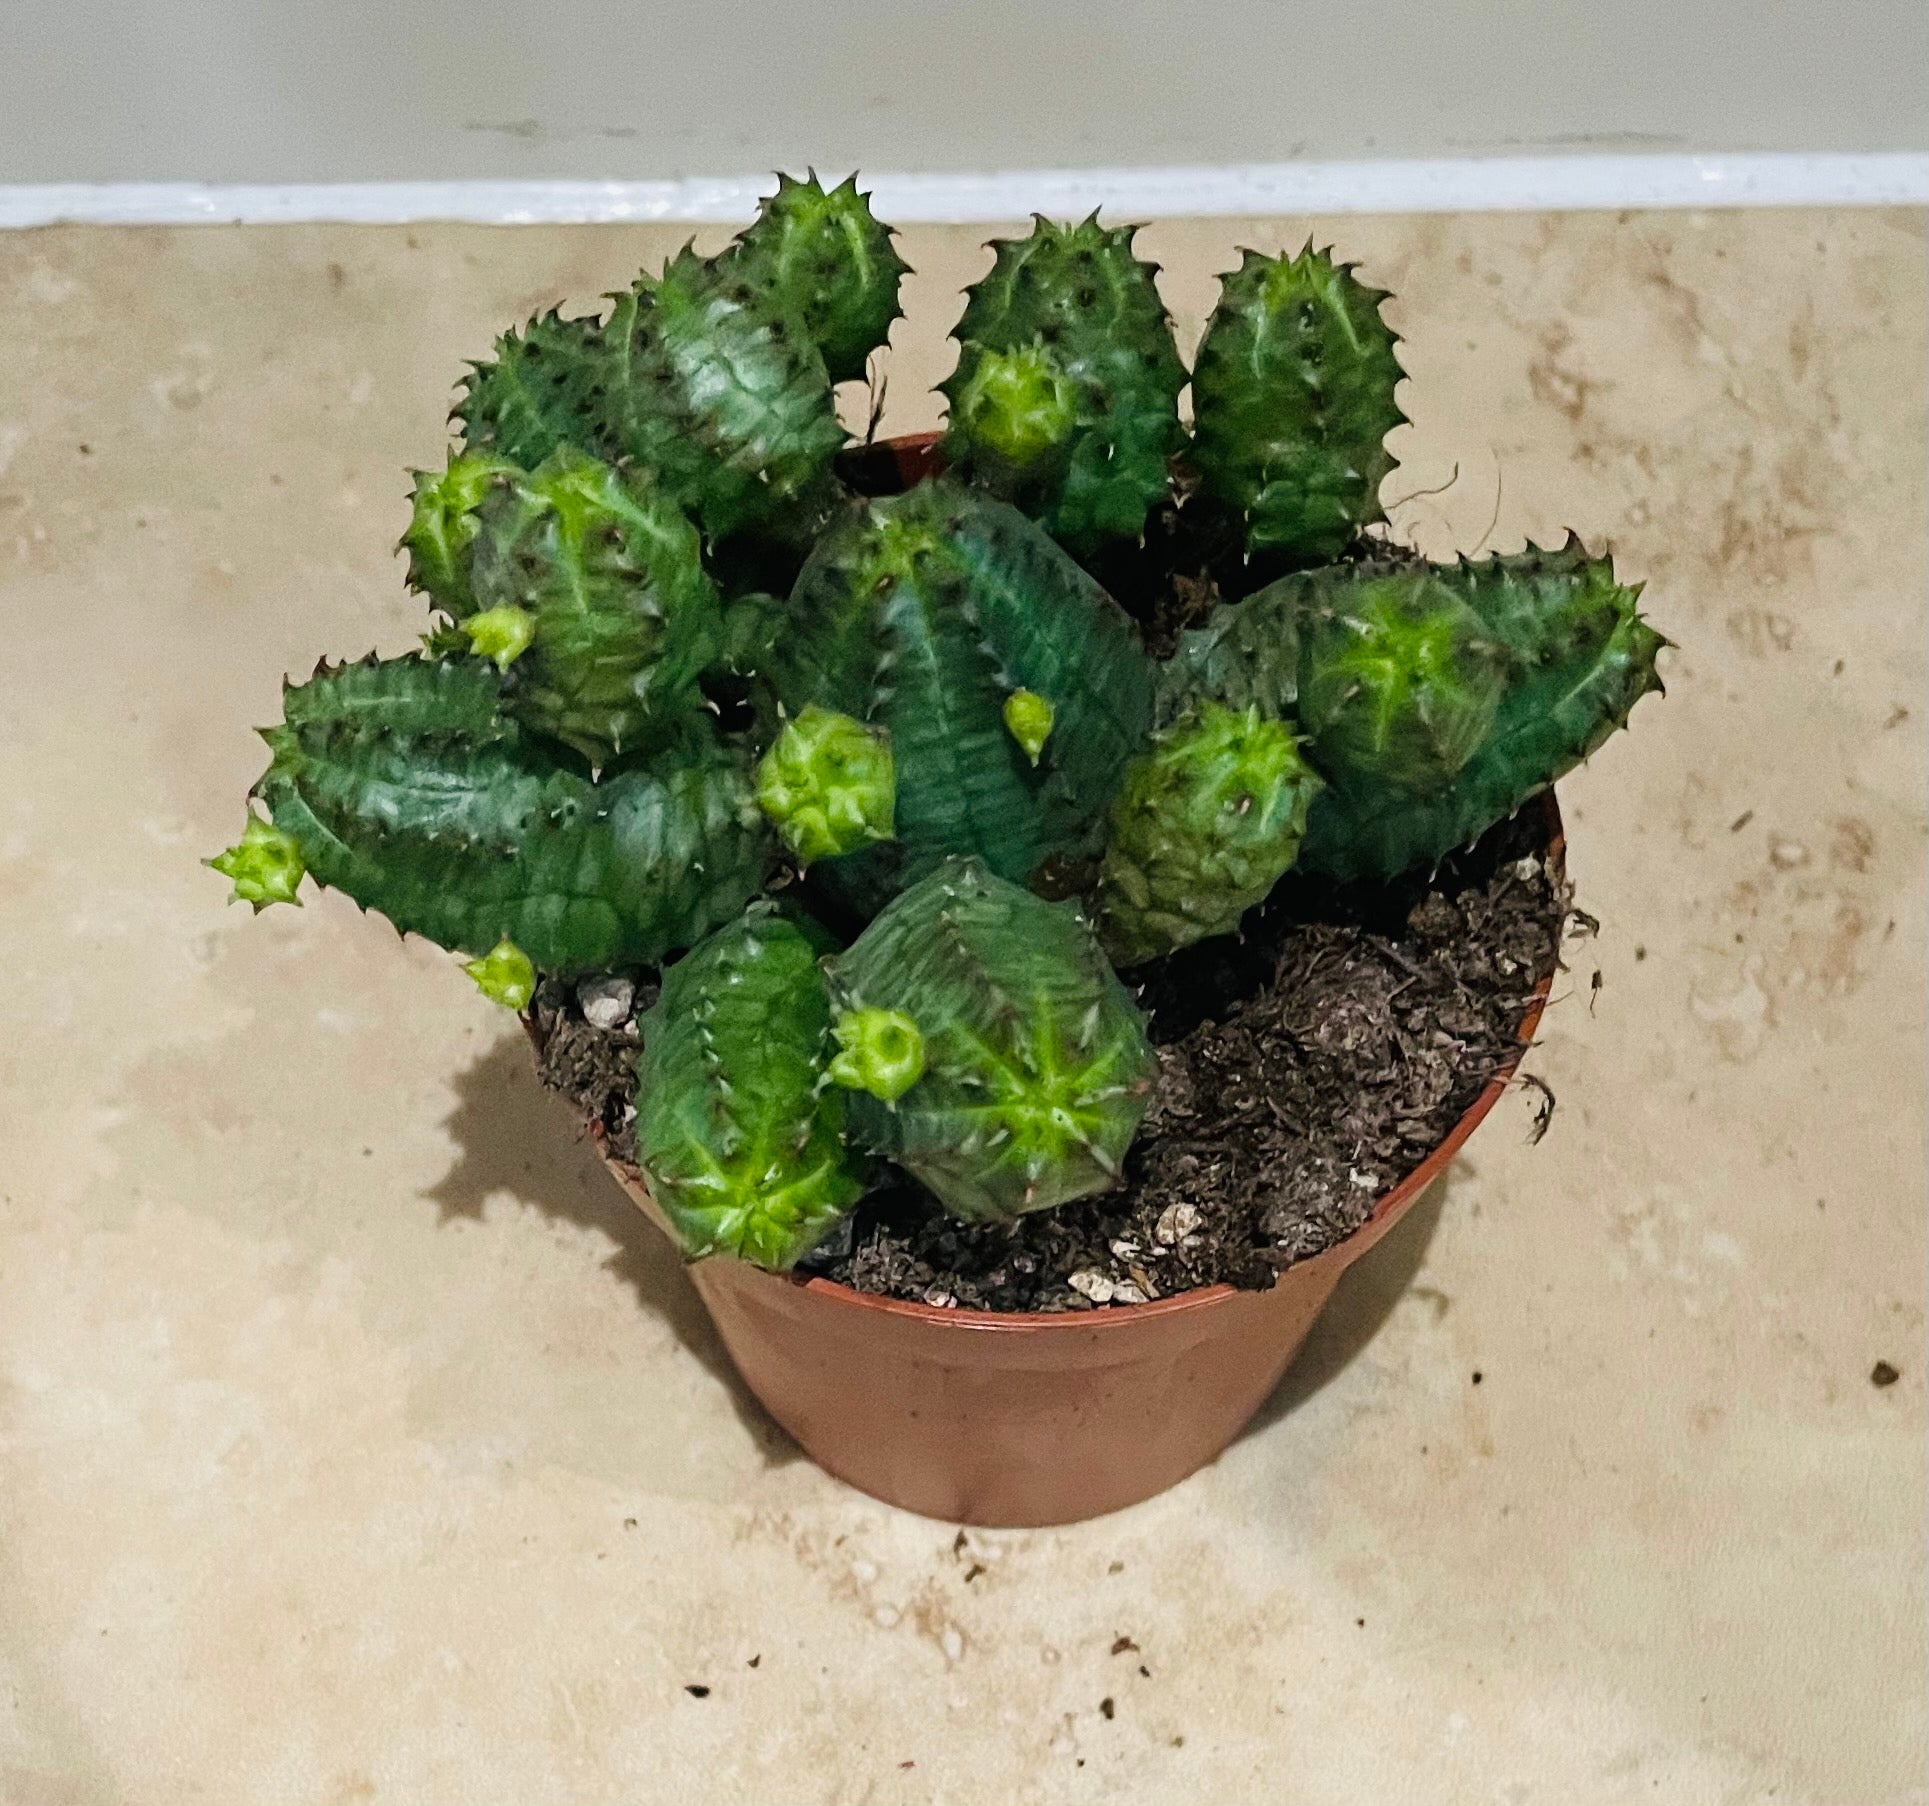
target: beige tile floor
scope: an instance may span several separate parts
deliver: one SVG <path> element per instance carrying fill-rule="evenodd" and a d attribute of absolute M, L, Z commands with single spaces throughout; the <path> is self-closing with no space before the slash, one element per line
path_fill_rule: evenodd
<path fill-rule="evenodd" d="M 1433 552 L 1580 527 L 1609 536 L 1674 639 L 1669 696 L 1564 791 L 1583 901 L 1600 916 L 1532 1063 L 1562 1100 L 1543 1145 L 1512 1098 L 1417 1221 L 1357 1272 L 1265 1419 L 1213 1469 L 1158 1502 L 1082 1528 L 966 1537 L 856 1497 L 813 1470 L 736 1390 L 678 1272 L 533 1084 L 514 1032 L 439 955 L 325 898 L 252 921 L 194 861 L 233 834 L 283 670 L 409 639 L 419 622 L 393 558 L 408 465 L 436 457 L 450 377 L 499 324 L 558 297 L 591 298 L 671 243 L 668 230 L 49 232 L 0 238 L 0 949 L 0 1798 L 10 1806 L 276 1802 L 1716 1802 L 1897 1802 L 1924 1798 L 1925 254 L 1919 216 L 1784 214 L 1340 222 L 1330 232 L 1399 295 L 1412 392 L 1396 521 Z M 955 288 L 979 266 L 978 232 L 921 231 L 889 422 L 928 425 Z M 1187 334 L 1236 240 L 1298 243 L 1301 221 L 1149 230 Z"/>

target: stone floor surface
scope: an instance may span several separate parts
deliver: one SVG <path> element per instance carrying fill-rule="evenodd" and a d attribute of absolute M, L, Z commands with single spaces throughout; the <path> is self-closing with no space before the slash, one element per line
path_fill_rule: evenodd
<path fill-rule="evenodd" d="M 1670 637 L 1669 694 L 1563 790 L 1581 896 L 1602 932 L 1578 944 L 1531 1066 L 1560 1099 L 1549 1135 L 1529 1147 L 1532 1099 L 1511 1096 L 1426 1208 L 1353 1274 L 1279 1398 L 1216 1467 L 1140 1509 L 1069 1530 L 962 1534 L 855 1496 L 811 1467 L 735 1385 L 679 1271 L 533 1081 L 518 1034 L 434 948 L 398 939 L 333 895 L 251 920 L 196 861 L 233 837 L 284 671 L 409 640 L 422 623 L 394 556 L 410 466 L 439 458 L 450 382 L 501 326 L 555 300 L 591 301 L 681 238 L 668 229 L 51 231 L 0 236 L 0 950 L 0 1800 L 8 1806 L 733 1802 L 1750 1803 L 1882 1806 L 1925 1798 L 1925 417 L 1925 222 L 1914 213 L 1788 213 L 1338 220 L 1318 228 L 1389 288 L 1412 380 L 1389 493 L 1398 530 L 1433 554 L 1583 531 L 1610 542 Z M 985 264 L 978 230 L 919 230 L 884 418 L 895 431 L 934 424 L 957 288 Z M 1147 229 L 1188 349 L 1236 243 L 1298 247 L 1303 220 Z"/>

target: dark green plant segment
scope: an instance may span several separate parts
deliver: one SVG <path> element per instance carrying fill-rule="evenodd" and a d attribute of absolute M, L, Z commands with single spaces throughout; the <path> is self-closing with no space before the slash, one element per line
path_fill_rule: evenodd
<path fill-rule="evenodd" d="M 603 324 L 597 316 L 565 317 L 554 308 L 499 336 L 489 359 L 471 363 L 451 418 L 460 424 L 466 450 L 489 453 L 518 469 L 534 469 L 563 444 L 608 456 L 618 452 L 593 401 L 599 388 L 607 396 L 610 376 Z"/>
<path fill-rule="evenodd" d="M 1141 744 L 1151 717 L 1153 671 L 1123 610 L 1044 533 L 1015 509 L 952 483 L 927 482 L 904 494 L 855 507 L 819 540 L 793 591 L 775 683 L 793 714 L 812 702 L 888 731 L 896 769 L 895 841 L 839 861 L 837 881 L 871 908 L 952 856 L 976 855 L 994 874 L 1022 884 L 1049 856 L 1093 852 L 1121 772 Z M 1021 690 L 1049 705 L 1049 729 L 1036 762 L 1006 720 L 1006 705 Z M 1020 705 L 1020 718 L 1038 716 L 1033 703 Z"/>
<path fill-rule="evenodd" d="M 484 454 L 467 454 L 418 487 L 409 544 L 412 581 L 469 631 L 478 651 L 486 650 L 476 626 L 481 617 L 515 609 L 528 614 L 525 646 L 507 648 L 507 705 L 521 720 L 575 748 L 597 764 L 663 744 L 683 732 L 700 701 L 696 680 L 724 651 L 723 613 L 714 585 L 703 569 L 700 538 L 685 514 L 643 472 L 621 471 L 565 445 L 528 474 Z"/>
<path fill-rule="evenodd" d="M 1609 559 L 1590 559 L 1572 537 L 1562 550 L 1462 565 L 1443 573 L 1512 656 L 1509 678 L 1487 733 L 1452 782 L 1436 793 L 1375 798 L 1334 788 L 1316 800 L 1301 858 L 1307 868 L 1339 877 L 1385 879 L 1466 845 L 1580 764 L 1627 721 L 1635 702 L 1662 689 L 1655 658 L 1666 642 L 1638 613 L 1639 586 L 1618 584 Z"/>
<path fill-rule="evenodd" d="M 847 952 L 827 962 L 836 1012 L 889 1011 L 908 1019 L 922 1038 L 924 1074 L 891 1104 L 860 1090 L 852 1092 L 851 1132 L 913 1174 L 955 1214 L 970 1221 L 1005 1218 L 1104 1190 L 1117 1182 L 1126 1150 L 1143 1114 L 1156 1064 L 1139 1011 L 1106 962 L 1088 925 L 1071 904 L 1052 904 L 996 877 L 977 861 L 953 861 L 908 890 L 881 913 Z"/>
<path fill-rule="evenodd" d="M 958 474 L 1022 504 L 1062 543 L 1083 554 L 1111 539 L 1140 536 L 1150 513 L 1169 493 L 1168 462 L 1184 440 L 1176 403 L 1187 378 L 1153 279 L 1157 267 L 1133 256 L 1134 228 L 1102 228 L 1094 216 L 1073 227 L 1038 219 L 1028 239 L 996 241 L 994 269 L 973 287 L 954 335 L 960 346 L 958 366 L 942 388 L 951 410 L 942 453 Z M 1069 390 L 1071 421 L 1062 425 Z"/>
<path fill-rule="evenodd" d="M 1184 636 L 1166 677 L 1169 689 L 1190 685 L 1227 703 L 1298 721 L 1308 736 L 1307 757 L 1328 786 L 1313 801 L 1298 861 L 1304 868 L 1337 877 L 1384 879 L 1463 847 L 1587 757 L 1659 683 L 1654 660 L 1664 641 L 1637 613 L 1638 587 L 1617 583 L 1610 560 L 1593 558 L 1572 538 L 1563 549 L 1433 567 L 1417 560 L 1368 562 L 1291 575 L 1214 614 L 1203 630 Z"/>
<path fill-rule="evenodd" d="M 829 1004 L 814 937 L 761 901 L 667 969 L 659 999 L 643 1019 L 636 1129 L 638 1156 L 652 1191 L 691 1258 L 725 1253 L 784 1270 L 823 1239 L 863 1191 L 840 1135 L 845 1093 L 825 1083 L 824 1066 L 831 1049 Z"/>
<path fill-rule="evenodd" d="M 761 306 L 750 283 L 685 251 L 656 278 L 641 277 L 629 295 L 619 298 L 606 333 L 622 376 L 610 391 L 616 442 L 631 460 L 656 472 L 662 485 L 713 537 L 752 528 L 781 533 L 807 533 L 818 524 L 833 494 L 830 463 L 844 441 L 823 359 L 797 321 Z"/>
<path fill-rule="evenodd" d="M 1396 355 L 1396 338 L 1379 313 L 1386 292 L 1361 285 L 1349 269 L 1308 245 L 1297 258 L 1273 258 L 1247 250 L 1238 271 L 1228 276 L 1196 355 L 1193 375 L 1194 437 L 1190 456 L 1208 493 L 1246 518 L 1248 548 L 1315 560 L 1336 557 L 1366 524 L 1384 519 L 1377 493 L 1393 462 L 1384 439 L 1405 418 L 1393 397 L 1402 373 Z"/>
<path fill-rule="evenodd" d="M 1320 781 L 1305 762 L 1290 728 L 1253 705 L 1239 711 L 1206 699 L 1154 738 L 1149 749 L 1129 765 L 1113 813 L 1100 879 L 1099 933 L 1108 955 L 1121 967 L 1139 964 L 1209 936 L 1235 931 L 1245 911 L 1265 899 L 1295 858 Z"/>
<path fill-rule="evenodd" d="M 456 410 L 468 449 L 489 451 L 531 469 L 564 444 L 650 470 L 662 491 L 714 538 L 745 530 L 801 537 L 815 528 L 835 494 L 831 463 L 844 441 L 823 359 L 799 320 L 768 305 L 746 277 L 684 251 L 657 276 L 641 275 L 604 320 L 564 320 L 552 312 L 498 342 L 495 359 L 474 369 Z"/>
<path fill-rule="evenodd" d="M 542 970 L 562 974 L 653 964 L 738 913 L 763 884 L 774 850 L 741 757 L 695 732 L 655 763 L 594 782 L 571 756 L 532 737 L 503 708 L 496 674 L 477 662 L 412 657 L 326 669 L 285 695 L 284 722 L 265 734 L 273 761 L 255 789 L 277 829 L 293 838 L 311 875 L 384 915 L 399 929 L 480 956 L 508 937 Z"/>
<path fill-rule="evenodd" d="M 863 377 L 870 354 L 884 344 L 893 321 L 902 315 L 898 287 L 908 267 L 894 250 L 891 231 L 875 219 L 853 176 L 827 192 L 813 174 L 802 182 L 780 174 L 777 192 L 761 203 L 757 219 L 718 260 L 732 273 L 750 284 L 773 314 L 794 317 L 816 345 L 833 384 Z"/>

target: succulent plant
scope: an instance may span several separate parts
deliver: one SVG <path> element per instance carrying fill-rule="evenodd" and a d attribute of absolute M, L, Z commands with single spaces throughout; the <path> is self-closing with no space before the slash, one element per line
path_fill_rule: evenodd
<path fill-rule="evenodd" d="M 638 1158 L 657 1200 L 692 1258 L 721 1251 L 776 1268 L 789 1267 L 833 1229 L 864 1189 L 841 1133 L 845 1093 L 825 1080 L 832 1045 L 826 980 L 818 962 L 823 942 L 767 902 L 758 902 L 667 969 L 659 997 L 643 1020 L 636 1131 Z"/>
<path fill-rule="evenodd" d="M 1448 784 L 1434 789 L 1373 795 L 1371 786 L 1343 783 L 1339 773 L 1313 805 L 1302 857 L 1310 869 L 1345 878 L 1386 879 L 1415 865 L 1430 865 L 1470 842 L 1580 764 L 1626 721 L 1636 701 L 1662 689 L 1655 658 L 1667 642 L 1636 611 L 1641 586 L 1617 583 L 1610 559 L 1590 559 L 1572 536 L 1562 549 L 1449 566 L 1436 579 L 1459 594 L 1509 656 L 1507 681 L 1485 733 Z"/>
<path fill-rule="evenodd" d="M 459 954 L 486 996 L 523 1010 L 544 978 L 662 969 L 638 1054 L 637 1157 L 686 1251 L 791 1266 L 894 1169 L 960 1218 L 999 1221 L 1116 1185 L 1156 1071 L 1144 1019 L 1117 974 L 1239 926 L 1289 870 L 1377 883 L 1462 848 L 1588 755 L 1652 688 L 1660 640 L 1610 566 L 1579 546 L 1437 566 L 1370 541 L 1400 372 L 1376 292 L 1325 253 L 1247 258 L 1226 284 L 1197 356 L 1189 449 L 1176 410 L 1186 374 L 1132 231 L 1046 224 L 1001 245 L 960 320 L 941 478 L 861 499 L 842 487 L 832 384 L 859 375 L 896 318 L 903 264 L 852 181 L 782 180 L 752 226 L 713 260 L 686 251 L 591 318 L 537 317 L 471 371 L 457 410 L 465 444 L 415 485 L 407 576 L 437 612 L 420 653 L 328 667 L 288 687 L 240 842 L 210 862 L 253 909 L 296 900 L 306 875 Z M 1212 534 L 1237 519 L 1246 557 L 1209 555 L 1224 600 L 1158 660 L 1091 568 L 1181 580 L 1156 559 L 1198 506 Z M 1178 527 L 1134 545 L 1164 504 Z"/>
<path fill-rule="evenodd" d="M 1093 216 L 1075 227 L 1039 219 L 1026 239 L 996 241 L 994 269 L 974 286 L 954 334 L 961 350 L 955 371 L 941 388 L 951 407 L 942 453 L 957 473 L 1027 507 L 1056 538 L 1082 554 L 1113 538 L 1137 538 L 1149 514 L 1169 493 L 1168 462 L 1184 441 L 1176 402 L 1187 379 L 1154 278 L 1156 267 L 1134 257 L 1132 227 L 1106 229 Z"/>
<path fill-rule="evenodd" d="M 1382 520 L 1378 487 L 1393 465 L 1383 440 L 1405 418 L 1393 397 L 1402 373 L 1395 351 L 1397 340 L 1379 314 L 1386 292 L 1364 287 L 1345 266 L 1309 245 L 1294 259 L 1246 252 L 1238 272 L 1223 278 L 1221 298 L 1198 348 L 1193 374 L 1194 432 L 1191 457 L 1206 491 L 1245 517 L 1248 547 L 1314 560 L 1336 557 L 1366 524 Z"/>
<path fill-rule="evenodd" d="M 1087 923 L 1071 902 L 1051 903 L 997 877 L 977 860 L 951 861 L 897 897 L 828 968 L 840 1041 L 854 1047 L 892 1027 L 906 1055 L 833 1070 L 840 1083 L 863 1082 L 872 1070 L 901 1071 L 915 1046 L 920 1075 L 901 1089 L 892 1081 L 852 1092 L 851 1131 L 865 1146 L 895 1161 L 966 1221 L 1005 1218 L 1091 1194 L 1117 1184 L 1126 1150 L 1146 1107 L 1155 1062 L 1140 1012 L 1107 963 Z"/>
<path fill-rule="evenodd" d="M 1184 636 L 1170 668 L 1180 686 L 1299 725 L 1307 735 L 1306 757 L 1325 785 L 1312 802 L 1299 862 L 1334 877 L 1385 879 L 1464 847 L 1587 757 L 1659 683 L 1654 660 L 1665 641 L 1636 612 L 1639 587 L 1618 584 L 1608 559 L 1592 559 L 1572 537 L 1562 549 L 1436 566 L 1411 558 L 1370 561 L 1289 575 L 1212 615 L 1205 627 Z"/>

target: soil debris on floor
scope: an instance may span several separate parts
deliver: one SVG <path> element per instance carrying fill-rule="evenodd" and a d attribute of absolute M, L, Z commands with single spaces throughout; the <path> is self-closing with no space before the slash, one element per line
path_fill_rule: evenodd
<path fill-rule="evenodd" d="M 1519 1028 L 1536 986 L 1555 970 L 1572 900 L 1546 869 L 1546 816 L 1532 806 L 1429 875 L 1378 888 L 1337 888 L 1290 876 L 1236 937 L 1219 937 L 1135 973 L 1161 1069 L 1120 1190 L 1002 1224 L 960 1224 L 908 1180 L 872 1195 L 801 1269 L 868 1292 L 938 1305 L 1002 1311 L 1091 1310 L 1223 1282 L 1254 1289 L 1353 1233 L 1380 1197 L 1436 1147 L 1490 1080 L 1520 1056 Z M 534 1005 L 542 1077 L 600 1127 L 615 1158 L 632 1161 L 637 1020 L 655 998 L 654 983 L 636 984 L 630 1018 L 612 1025 L 605 980 L 569 986 L 546 980 Z"/>

